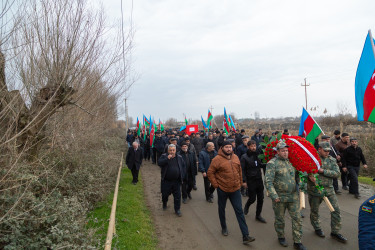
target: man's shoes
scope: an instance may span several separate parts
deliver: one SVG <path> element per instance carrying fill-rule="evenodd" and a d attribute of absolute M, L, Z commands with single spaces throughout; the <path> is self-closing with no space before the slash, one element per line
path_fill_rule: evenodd
<path fill-rule="evenodd" d="M 331 237 L 339 241 L 339 242 L 346 243 L 347 241 L 347 239 L 342 235 L 338 233 L 337 234 L 333 233 L 331 233 Z"/>
<path fill-rule="evenodd" d="M 324 238 L 325 236 L 324 232 L 320 229 L 316 230 L 315 231 L 316 235 L 318 235 L 320 237 Z"/>
<path fill-rule="evenodd" d="M 187 199 L 183 199 L 182 203 L 183 202 L 185 204 L 187 204 Z"/>
<path fill-rule="evenodd" d="M 302 250 L 306 250 L 306 249 L 302 243 L 294 243 L 293 245 L 295 249 Z"/>
<path fill-rule="evenodd" d="M 224 236 L 228 236 L 229 233 L 228 232 L 227 228 L 223 228 L 225 229 L 222 229 L 222 235 Z"/>
<path fill-rule="evenodd" d="M 260 216 L 256 216 L 256 220 L 262 223 L 266 223 L 266 220 L 262 217 L 259 215 Z"/>
<path fill-rule="evenodd" d="M 193 190 L 197 190 L 197 186 L 195 184 L 193 187 Z"/>
<path fill-rule="evenodd" d="M 340 195 L 342 194 L 342 192 L 338 190 L 335 190 L 335 194 Z"/>
<path fill-rule="evenodd" d="M 347 186 L 343 186 L 342 189 L 344 190 L 348 190 L 348 187 Z"/>
<path fill-rule="evenodd" d="M 246 236 L 243 236 L 243 244 L 247 244 L 255 240 L 255 238 L 248 235 L 244 235 Z"/>
<path fill-rule="evenodd" d="M 278 238 L 279 244 L 283 246 L 284 247 L 288 247 L 288 244 L 285 238 Z"/>
<path fill-rule="evenodd" d="M 359 199 L 361 197 L 360 194 L 354 194 L 355 198 Z"/>
<path fill-rule="evenodd" d="M 302 211 L 300 211 L 301 218 L 305 218 L 304 213 L 303 215 Z"/>
<path fill-rule="evenodd" d="M 179 210 L 178 210 L 174 213 L 179 217 L 183 216 L 182 215 L 181 211 Z"/>
<path fill-rule="evenodd" d="M 163 210 L 166 211 L 167 209 L 167 203 L 163 203 Z"/>
<path fill-rule="evenodd" d="M 249 207 L 245 205 L 244 208 L 244 214 L 247 215 L 249 211 Z"/>
<path fill-rule="evenodd" d="M 213 199 L 211 198 L 210 197 L 207 201 L 207 202 L 212 203 L 213 203 Z"/>
<path fill-rule="evenodd" d="M 187 194 L 189 199 L 192 199 L 191 193 L 189 193 Z"/>

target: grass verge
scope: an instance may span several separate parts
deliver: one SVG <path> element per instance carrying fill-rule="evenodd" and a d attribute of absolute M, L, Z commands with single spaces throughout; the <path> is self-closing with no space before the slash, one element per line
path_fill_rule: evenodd
<path fill-rule="evenodd" d="M 153 223 L 150 212 L 147 208 L 143 191 L 143 185 L 141 175 L 140 173 L 138 185 L 131 185 L 132 177 L 130 170 L 124 167 L 121 174 L 116 212 L 116 234 L 113 238 L 112 245 L 113 249 L 157 249 L 157 239 Z M 113 197 L 113 192 L 108 198 L 89 214 L 88 227 L 97 231 L 94 235 L 100 239 L 100 247 L 104 247 L 107 232 Z"/>
<path fill-rule="evenodd" d="M 359 182 L 370 185 L 375 186 L 375 181 L 373 181 L 373 178 L 369 177 L 367 177 L 359 176 L 358 179 Z"/>

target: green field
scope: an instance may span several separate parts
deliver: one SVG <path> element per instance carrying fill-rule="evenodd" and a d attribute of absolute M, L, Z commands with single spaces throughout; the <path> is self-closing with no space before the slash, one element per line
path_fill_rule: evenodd
<path fill-rule="evenodd" d="M 123 167 L 119 188 L 116 213 L 116 234 L 113 238 L 112 245 L 113 249 L 157 249 L 157 240 L 153 223 L 150 212 L 147 208 L 143 192 L 143 187 L 141 175 L 140 173 L 138 185 L 132 185 L 131 182 L 132 178 L 130 170 Z M 107 232 L 113 197 L 113 192 L 104 203 L 102 203 L 89 214 L 89 218 L 88 227 L 97 230 L 94 237 L 98 237 L 100 240 L 99 248 L 104 247 Z"/>

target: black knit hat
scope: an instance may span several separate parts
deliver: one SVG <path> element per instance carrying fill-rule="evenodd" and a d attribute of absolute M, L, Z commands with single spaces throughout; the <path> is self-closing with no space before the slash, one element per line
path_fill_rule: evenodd
<path fill-rule="evenodd" d="M 226 142 L 225 140 L 222 144 L 222 148 L 223 147 L 227 145 L 231 145 L 232 146 L 231 142 L 230 142 L 226 140 Z"/>

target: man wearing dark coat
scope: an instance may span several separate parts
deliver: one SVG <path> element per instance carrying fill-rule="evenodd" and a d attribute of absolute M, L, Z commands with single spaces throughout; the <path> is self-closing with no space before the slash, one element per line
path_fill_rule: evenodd
<path fill-rule="evenodd" d="M 143 157 L 143 151 L 142 149 L 137 142 L 133 142 L 131 148 L 129 148 L 126 157 L 126 164 L 131 171 L 133 177 L 132 184 L 136 185 L 138 181 L 139 170 L 142 163 Z"/>
<path fill-rule="evenodd" d="M 197 174 L 197 158 L 195 152 L 190 151 L 186 142 L 182 142 L 181 145 L 181 150 L 178 154 L 182 156 L 182 158 L 184 161 L 186 166 L 186 170 L 185 179 L 183 180 L 182 189 L 182 200 L 185 205 L 187 202 L 187 197 L 192 200 L 191 194 L 194 184 L 194 178 Z"/>
<path fill-rule="evenodd" d="M 176 145 L 170 144 L 168 147 L 168 153 L 162 155 L 158 161 L 158 164 L 161 168 L 161 189 L 163 206 L 163 210 L 167 210 L 167 204 L 169 195 L 173 193 L 174 201 L 174 209 L 177 216 L 181 217 L 182 215 L 180 210 L 181 202 L 181 185 L 185 179 L 186 167 L 185 163 L 180 155 L 176 154 Z"/>

